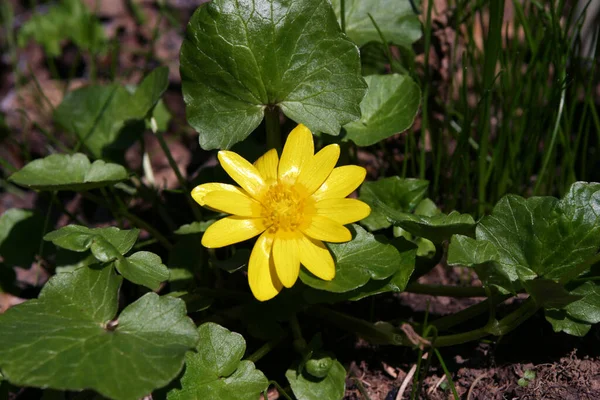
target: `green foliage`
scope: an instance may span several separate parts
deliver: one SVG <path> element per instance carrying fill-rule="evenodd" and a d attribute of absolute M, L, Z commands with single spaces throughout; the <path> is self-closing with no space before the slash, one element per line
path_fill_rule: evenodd
<path fill-rule="evenodd" d="M 428 181 L 416 179 L 404 179 L 397 176 L 381 179 L 373 182 L 366 182 L 361 186 L 359 199 L 365 202 L 371 206 L 372 212 L 368 217 L 360 222 L 370 230 L 373 231 L 389 227 L 391 223 L 387 218 L 385 214 L 380 211 L 377 205 L 382 203 L 396 210 L 408 212 L 412 212 L 423 199 L 426 195 L 429 183 Z"/>
<path fill-rule="evenodd" d="M 160 67 L 151 72 L 131 94 L 124 86 L 116 84 L 104 85 L 92 85 L 81 88 L 67 94 L 55 111 L 54 116 L 57 123 L 64 129 L 77 137 L 80 142 L 86 147 L 95 158 L 105 158 L 120 160 L 123 156 L 123 150 L 139 138 L 145 126 L 143 121 L 158 102 L 168 85 L 168 67 Z"/>
<path fill-rule="evenodd" d="M 389 277 L 403 267 L 410 268 L 413 255 L 410 251 L 401 253 L 383 237 L 376 237 L 366 231 L 358 225 L 353 225 L 355 235 L 351 241 L 344 243 L 328 245 L 336 260 L 336 275 L 332 281 L 324 281 L 316 277 L 309 272 L 302 270 L 300 276 L 301 280 L 306 284 L 316 289 L 337 293 L 349 292 L 366 284 L 370 279 L 377 280 L 382 280 Z"/>
<path fill-rule="evenodd" d="M 34 260 L 35 256 L 39 249 L 39 245 L 41 240 L 44 221 L 41 215 L 33 211 L 13 208 L 6 211 L 0 216 L 0 253 L 3 259 L 3 263 L 9 266 L 18 266 L 28 268 Z"/>
<path fill-rule="evenodd" d="M 170 382 L 182 368 L 185 352 L 196 345 L 198 338 L 193 322 L 185 315 L 185 306 L 181 300 L 170 297 L 160 297 L 153 293 L 147 294 L 125 308 L 116 319 L 118 294 L 121 278 L 114 273 L 112 268 L 95 266 L 91 268 L 85 267 L 57 275 L 51 279 L 41 292 L 39 298 L 14 307 L 0 317 L 0 334 L 4 340 L 0 350 L 0 367 L 4 376 L 13 384 L 71 390 L 91 388 L 110 398 L 128 400 L 135 400 Z"/>
<path fill-rule="evenodd" d="M 94 390 L 80 395 L 129 400 L 149 396 L 171 399 L 258 399 L 272 385 L 283 390 L 258 369 L 267 364 L 275 379 L 277 365 L 291 365 L 285 375 L 295 399 L 343 399 L 347 371 L 324 346 L 351 332 L 374 344 L 416 347 L 436 355 L 450 377 L 437 348 L 506 334 L 541 310 L 555 331 L 583 337 L 600 319 L 600 288 L 597 284 L 600 256 L 600 183 L 573 182 L 589 175 L 597 147 L 592 125 L 600 130 L 590 77 L 583 86 L 570 31 L 559 10 L 514 2 L 514 29 L 525 34 L 525 41 L 502 36 L 502 1 L 457 3 L 446 11 L 456 36 L 432 40 L 432 7 L 423 11 L 424 41 L 413 49 L 422 27 L 411 1 L 345 0 L 342 19 L 342 0 L 215 0 L 199 6 L 190 21 L 180 54 L 183 98 L 189 124 L 199 132 L 199 144 L 206 150 L 236 146 L 251 161 L 268 146 L 280 148 L 281 130 L 295 122 L 306 124 L 316 135 L 315 148 L 338 142 L 341 166 L 369 156 L 379 158 L 367 170 L 384 178 L 363 184 L 358 197 L 370 205 L 373 213 L 351 229 L 354 239 L 345 243 L 326 243 L 335 260 L 336 277 L 326 282 L 302 268 L 299 282 L 270 301 L 256 302 L 249 291 L 247 270 L 253 242 L 205 250 L 200 241 L 217 216 L 181 206 L 195 184 L 224 181 L 221 168 L 212 168 L 213 153 L 194 154 L 192 163 L 182 168 L 161 134 L 187 135 L 190 127 L 171 117 L 162 98 L 170 82 L 167 67 L 156 68 L 138 86 L 121 86 L 118 64 L 110 72 L 98 69 L 120 59 L 120 43 L 111 42 L 109 57 L 97 57 L 106 44 L 98 20 L 77 0 L 62 0 L 43 16 L 35 15 L 19 32 L 20 45 L 32 38 L 44 46 L 48 65 L 62 68 L 69 57 L 59 57 L 62 42 L 68 38 L 85 51 L 79 61 L 93 84 L 67 93 L 53 115 L 55 124 L 32 124 L 47 139 L 48 157 L 37 159 L 40 146 L 15 140 L 17 159 L 30 162 L 19 170 L 0 158 L 1 165 L 14 174 L 0 187 L 20 201 L 29 199 L 17 185 L 33 190 L 37 208 L 51 203 L 45 213 L 13 208 L 0 215 L 0 288 L 3 299 L 29 298 L 42 285 L 22 281 L 20 267 L 36 266 L 51 276 L 39 295 L 0 314 L 0 398 L 9 397 L 15 385 L 44 388 L 43 398 L 65 398 L 63 391 Z M 407 290 L 412 293 L 491 298 L 456 314 L 420 324 L 402 321 L 396 316 L 374 323 L 375 309 L 389 299 L 348 302 Z M 485 287 L 428 285 L 419 280 L 431 267 L 446 264 L 471 268 Z M 141 135 L 151 129 L 182 188 L 166 191 L 154 184 L 152 150 Z M 125 150 L 137 140 L 142 145 L 143 165 L 138 169 L 124 159 Z M 493 311 L 503 301 L 525 291 L 530 297 L 504 314 Z M 472 21 L 486 12 L 483 47 L 477 46 Z M 461 333 L 468 319 L 490 313 L 485 325 Z M 562 198 L 506 196 L 508 189 L 520 193 L 565 193 Z M 13 33 L 7 29 L 8 60 L 17 65 Z M 422 117 L 414 133 L 389 138 L 410 128 L 422 103 Z M 434 43 L 445 58 L 442 71 L 430 57 Z M 143 64 L 144 70 L 156 62 L 153 41 Z M 0 18 L 13 27 L 10 7 L 0 7 Z M 517 382 L 524 387 L 536 378 L 530 370 Z M 132 5 L 137 23 L 144 25 L 143 11 Z M 160 14 L 176 26 L 178 20 L 160 6 Z M 249 356 L 243 334 L 253 336 Z M 222 321 L 239 333 L 207 321 Z M 416 61 L 414 51 L 422 52 L 424 61 Z M 195 175 L 193 185 L 186 181 L 186 173 Z M 0 135 L 12 142 L 12 130 Z M 308 345 L 302 333 L 314 335 Z M 61 144 L 63 130 L 71 135 Z"/>
<path fill-rule="evenodd" d="M 90 163 L 88 157 L 80 153 L 76 153 L 72 155 L 64 154 L 55 154 L 31 162 L 9 177 L 10 181 L 24 187 L 39 190 L 61 190 L 84 191 L 100 187 L 112 185 L 128 178 L 128 173 L 123 166 L 98 160 Z"/>
<path fill-rule="evenodd" d="M 440 243 L 449 239 L 453 234 L 460 234 L 473 236 L 476 224 L 471 215 L 458 213 L 454 211 L 449 214 L 439 214 L 432 216 L 423 216 L 397 211 L 382 203 L 378 203 L 379 210 L 386 215 L 389 221 L 413 234 L 430 240 L 436 243 Z"/>
<path fill-rule="evenodd" d="M 182 389 L 169 392 L 168 400 L 204 399 L 209 400 L 253 400 L 258 398 L 260 394 L 267 389 L 268 381 L 262 372 L 256 369 L 252 361 L 241 361 L 245 351 L 245 341 L 241 335 L 232 332 L 214 323 L 205 323 L 198 328 L 200 340 L 196 353 L 187 353 L 186 358 L 186 369 L 181 381 Z"/>
<path fill-rule="evenodd" d="M 115 227 L 101 228 L 88 228 L 84 226 L 74 225 L 69 225 L 57 230 L 49 233 L 45 235 L 44 240 L 50 241 L 57 246 L 76 252 L 83 252 L 89 249 L 96 258 L 102 262 L 108 262 L 116 259 L 120 256 L 125 254 L 132 248 L 136 241 L 140 231 L 136 229 L 130 230 L 121 230 Z"/>
<path fill-rule="evenodd" d="M 361 119 L 343 126 L 347 133 L 346 138 L 361 146 L 367 146 L 375 144 L 397 133 L 403 132 L 411 126 L 417 113 L 420 101 L 420 90 L 417 84 L 409 77 L 404 75 L 394 74 L 390 75 L 372 75 L 365 78 L 368 85 L 368 92 L 361 104 Z"/>
<path fill-rule="evenodd" d="M 346 373 L 342 365 L 336 360 L 334 360 L 332 366 L 328 369 L 327 374 L 324 378 L 317 378 L 311 375 L 305 370 L 299 371 L 299 364 L 294 364 L 286 373 L 286 377 L 291 387 L 294 394 L 298 400 L 309 400 L 313 399 L 334 400 L 338 400 L 343 398 L 345 391 L 345 381 Z"/>
<path fill-rule="evenodd" d="M 368 15 L 371 15 L 385 38 L 391 43 L 408 48 L 423 35 L 420 21 L 411 4 L 411 0 L 344 0 L 345 6 L 345 32 L 359 47 L 367 43 L 380 41 L 380 36 Z M 332 5 L 339 19 L 341 19 L 341 0 L 332 0 Z"/>
<path fill-rule="evenodd" d="M 61 42 L 67 39 L 72 40 L 79 48 L 95 53 L 101 51 L 105 45 L 105 39 L 102 27 L 97 19 L 80 0 L 62 0 L 57 4 L 51 7 L 46 14 L 36 14 L 23 25 L 18 34 L 18 43 L 20 47 L 24 47 L 30 39 L 42 45 L 49 56 L 56 57 L 61 54 Z"/>
<path fill-rule="evenodd" d="M 137 252 L 128 257 L 123 257 L 134 245 L 139 234 L 139 230 L 121 230 L 115 227 L 101 228 L 95 228 L 91 229 L 83 226 L 73 225 L 68 225 L 56 231 L 46 234 L 44 239 L 52 242 L 57 246 L 76 252 L 84 252 L 89 249 L 97 260 L 101 262 L 114 262 L 115 268 L 128 280 L 137 284 L 143 285 L 153 290 L 158 289 L 160 283 L 169 279 L 169 272 L 158 255 L 145 251 Z"/>
<path fill-rule="evenodd" d="M 186 103 L 188 122 L 200 133 L 200 144 L 205 149 L 228 148 L 247 137 L 262 121 L 265 108 L 277 106 L 291 119 L 309 127 L 312 131 L 338 135 L 342 125 L 360 118 L 359 103 L 366 91 L 366 85 L 361 76 L 358 49 L 341 32 L 330 3 L 326 0 L 307 0 L 291 2 L 279 0 L 263 0 L 258 8 L 254 1 L 215 0 L 199 8 L 194 14 L 188 25 L 187 32 L 181 51 L 181 73 L 184 99 Z"/>

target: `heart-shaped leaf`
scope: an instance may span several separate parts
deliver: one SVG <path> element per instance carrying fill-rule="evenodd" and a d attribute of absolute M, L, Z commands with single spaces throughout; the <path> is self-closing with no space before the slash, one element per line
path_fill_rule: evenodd
<path fill-rule="evenodd" d="M 389 221 L 416 236 L 423 237 L 430 240 L 435 243 L 440 243 L 445 241 L 455 234 L 474 236 L 475 232 L 476 224 L 471 215 L 458 213 L 454 211 L 447 215 L 441 213 L 430 217 L 417 215 L 398 211 L 382 203 L 377 203 L 376 208 L 386 216 Z"/>
<path fill-rule="evenodd" d="M 160 297 L 153 293 L 147 294 L 125 308 L 115 321 L 118 304 L 118 292 L 121 281 L 112 268 L 83 268 L 55 275 L 43 289 L 38 298 L 13 307 L 0 316 L 0 335 L 4 344 L 0 347 L 0 367 L 5 378 L 15 385 L 46 387 L 63 390 L 93 389 L 110 398 L 120 400 L 136 400 L 169 383 L 181 370 L 186 352 L 196 345 L 198 338 L 194 323 L 187 317 L 184 301 L 167 296 Z"/>
<path fill-rule="evenodd" d="M 139 229 L 125 230 L 121 230 L 115 227 L 99 228 L 89 228 L 77 225 L 69 225 L 57 230 L 49 233 L 44 236 L 44 240 L 51 241 L 57 246 L 76 252 L 83 252 L 91 249 L 93 255 L 101 262 L 106 262 L 114 260 L 127 253 L 132 248 L 136 241 L 139 234 Z"/>
<path fill-rule="evenodd" d="M 346 33 L 357 45 L 362 46 L 369 42 L 380 42 L 381 38 L 369 15 L 371 15 L 387 41 L 408 48 L 416 41 L 421 38 L 422 32 L 421 24 L 410 0 L 343 0 L 345 4 L 345 23 Z M 341 0 L 331 0 L 334 9 L 339 18 L 341 14 Z"/>
<path fill-rule="evenodd" d="M 169 280 L 169 270 L 162 262 L 160 257 L 153 253 L 145 251 L 139 251 L 126 258 L 119 257 L 115 262 L 115 266 L 120 273 L 128 280 L 134 283 L 145 286 L 153 290 L 157 290 L 161 283 Z"/>
<path fill-rule="evenodd" d="M 265 0 L 258 3 L 252 0 L 215 0 L 198 8 L 189 22 L 180 57 L 182 85 L 188 121 L 200 134 L 200 145 L 205 149 L 228 148 L 247 137 L 262 121 L 265 108 L 277 106 L 290 118 L 309 127 L 312 131 L 338 135 L 342 125 L 357 119 L 360 115 L 360 103 L 366 91 L 366 85 L 360 74 L 359 52 L 355 45 L 342 34 L 329 0 Z"/>
<path fill-rule="evenodd" d="M 495 245 L 499 256 L 498 261 L 513 281 L 518 276 L 524 277 L 539 276 L 554 280 L 570 278 L 583 272 L 574 268 L 596 254 L 600 245 L 600 184 L 578 182 L 573 184 L 564 198 L 560 201 L 551 197 L 535 197 L 528 199 L 512 195 L 502 198 L 494 208 L 492 214 L 482 219 L 477 227 L 476 236 L 478 240 L 486 240 Z"/>
<path fill-rule="evenodd" d="M 241 335 L 232 332 L 214 323 L 205 323 L 198 328 L 200 340 L 196 353 L 187 353 L 186 358 L 186 369 L 181 381 L 182 389 L 176 389 L 168 392 L 168 400 L 204 399 L 209 400 L 257 400 L 260 396 L 261 392 L 265 391 L 269 383 L 263 373 L 255 368 L 254 363 L 250 361 L 240 361 L 245 351 L 245 341 Z"/>
<path fill-rule="evenodd" d="M 337 360 L 333 360 L 333 364 L 324 378 L 318 379 L 308 374 L 306 370 L 299 371 L 299 363 L 294 364 L 286 373 L 286 377 L 291 387 L 294 394 L 298 400 L 311 400 L 315 399 L 326 400 L 341 400 L 345 392 L 345 384 L 346 372 L 341 364 Z"/>
<path fill-rule="evenodd" d="M 376 205 L 382 203 L 396 210 L 407 212 L 412 212 L 424 198 L 427 192 L 429 182 L 425 180 L 413 179 L 404 179 L 397 176 L 385 178 L 372 182 L 366 182 L 361 186 L 359 198 L 371 206 L 372 210 L 371 214 L 360 222 L 372 231 L 389 227 L 391 223 L 383 213 L 377 209 Z"/>
<path fill-rule="evenodd" d="M 420 104 L 420 88 L 409 76 L 393 74 L 391 75 L 379 75 L 367 76 L 365 79 L 368 85 L 368 93 L 360 104 L 361 112 L 361 118 L 344 126 L 346 133 L 345 139 L 351 140 L 359 146 L 370 146 L 397 133 L 403 132 L 412 125 Z"/>
<path fill-rule="evenodd" d="M 120 165 L 97 160 L 91 164 L 86 155 L 79 153 L 71 155 L 65 154 L 56 154 L 32 161 L 10 176 L 9 180 L 21 186 L 38 190 L 60 190 L 83 191 L 114 184 L 127 179 L 128 174 L 125 168 Z"/>
<path fill-rule="evenodd" d="M 55 111 L 54 117 L 57 123 L 67 131 L 77 136 L 95 158 L 107 158 L 121 161 L 123 157 L 123 151 L 140 136 L 145 127 L 143 121 L 160 99 L 168 85 L 168 67 L 160 67 L 151 72 L 136 89 L 134 93 L 130 93 L 126 88 L 116 84 L 104 86 L 92 85 L 81 88 L 67 94 L 62 102 Z"/>
<path fill-rule="evenodd" d="M 39 248 L 44 226 L 44 219 L 39 213 L 29 210 L 13 208 L 4 212 L 0 217 L 0 254 L 5 264 L 9 266 L 18 266 L 24 268 L 29 268 L 34 260 Z"/>
<path fill-rule="evenodd" d="M 336 274 L 333 280 L 325 281 L 316 277 L 302 268 L 300 275 L 302 281 L 313 288 L 338 293 L 344 293 L 358 288 L 366 284 L 370 279 L 381 280 L 389 277 L 395 273 L 401 268 L 411 268 L 410 264 L 414 259 L 414 254 L 411 260 L 411 252 L 400 253 L 397 248 L 387 242 L 384 237 L 376 237 L 357 225 L 351 225 L 354 232 L 353 239 L 345 243 L 328 245 L 334 256 L 336 265 Z M 414 268 L 414 261 L 411 266 Z"/>

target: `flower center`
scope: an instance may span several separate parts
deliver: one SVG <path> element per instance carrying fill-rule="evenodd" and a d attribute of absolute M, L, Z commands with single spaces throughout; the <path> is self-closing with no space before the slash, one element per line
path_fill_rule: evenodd
<path fill-rule="evenodd" d="M 299 227 L 303 220 L 303 216 L 305 205 L 305 201 L 301 198 L 296 190 L 291 186 L 280 183 L 276 183 L 269 188 L 264 197 L 262 203 L 263 207 L 262 216 L 266 219 L 266 223 L 270 232 L 274 233 L 281 230 L 286 231 L 294 231 Z"/>

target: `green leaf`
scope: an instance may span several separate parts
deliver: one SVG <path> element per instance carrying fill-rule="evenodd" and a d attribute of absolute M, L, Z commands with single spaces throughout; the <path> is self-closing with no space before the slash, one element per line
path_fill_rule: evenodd
<path fill-rule="evenodd" d="M 551 197 L 533 197 L 529 199 L 511 195 L 502 198 L 494 208 L 492 214 L 482 219 L 477 228 L 476 236 L 478 240 L 486 240 L 495 245 L 499 256 L 498 261 L 513 281 L 519 276 L 522 280 L 539 276 L 554 280 L 573 277 L 573 273 L 580 274 L 576 267 L 595 255 L 600 244 L 600 184 L 579 182 L 572 185 L 566 196 L 560 201 Z"/>
<path fill-rule="evenodd" d="M 373 231 L 389 227 L 391 224 L 383 213 L 376 208 L 376 204 L 380 202 L 394 209 L 407 212 L 412 212 L 415 208 L 424 198 L 427 192 L 429 182 L 425 180 L 413 179 L 404 179 L 397 176 L 385 178 L 372 182 L 364 182 L 361 187 L 359 199 L 365 202 L 371 206 L 372 210 L 371 214 L 360 222 L 370 230 Z"/>
<path fill-rule="evenodd" d="M 534 279 L 523 282 L 523 285 L 527 291 L 534 299 L 538 305 L 548 308 L 561 308 L 579 300 L 583 297 L 568 292 L 560 283 L 547 279 Z"/>
<path fill-rule="evenodd" d="M 377 280 L 371 279 L 365 284 L 353 290 L 341 293 L 336 293 L 310 288 L 306 289 L 303 294 L 304 298 L 310 303 L 329 303 L 333 304 L 348 300 L 357 301 L 375 295 L 388 292 L 394 292 L 398 293 L 404 290 L 415 268 L 416 248 L 414 244 L 404 239 L 399 239 L 395 241 L 394 245 L 399 252 L 399 261 L 397 271 L 392 275 L 384 279 Z"/>
<path fill-rule="evenodd" d="M 346 370 L 336 359 L 325 377 L 321 379 L 316 378 L 310 375 L 305 371 L 299 372 L 299 363 L 294 364 L 286 373 L 286 377 L 291 387 L 294 394 L 298 400 L 311 400 L 315 399 L 326 400 L 338 400 L 343 398 L 345 391 L 345 386 Z"/>
<path fill-rule="evenodd" d="M 130 93 L 127 89 L 117 84 L 113 84 L 104 86 L 94 85 L 87 86 L 68 93 L 55 111 L 54 117 L 57 123 L 67 131 L 78 137 L 89 150 L 95 158 L 106 158 L 118 160 L 123 159 L 123 151 L 141 135 L 144 129 L 143 121 L 160 99 L 168 85 L 168 67 L 161 67 L 152 71 L 137 88 L 134 93 Z"/>
<path fill-rule="evenodd" d="M 72 155 L 64 154 L 56 154 L 32 161 L 9 177 L 10 181 L 24 187 L 39 190 L 60 190 L 83 191 L 106 186 L 128 179 L 128 174 L 125 168 L 120 165 L 97 160 L 91 163 L 85 154 L 76 153 Z"/>
<path fill-rule="evenodd" d="M 142 285 L 154 290 L 159 288 L 161 283 L 169 279 L 169 271 L 166 266 L 162 264 L 161 258 L 157 255 L 153 253 L 145 251 L 140 251 L 126 258 L 118 258 L 115 262 L 115 266 L 120 273 L 128 280 L 134 283 Z"/>
<path fill-rule="evenodd" d="M 189 224 L 183 225 L 174 232 L 176 234 L 183 235 L 187 235 L 201 233 L 205 232 L 207 228 L 217 220 L 212 219 L 207 221 L 196 221 Z"/>
<path fill-rule="evenodd" d="M 386 40 L 394 44 L 409 48 L 422 36 L 421 24 L 417 15 L 413 9 L 409 0 L 345 0 L 345 23 L 346 33 L 359 47 L 369 42 L 381 42 L 380 36 L 368 15 L 370 13 Z M 331 0 L 332 4 L 339 20 L 341 13 L 341 0 Z"/>
<path fill-rule="evenodd" d="M 463 214 L 453 211 L 447 215 L 441 213 L 430 217 L 411 214 L 395 210 L 383 203 L 377 203 L 376 206 L 382 214 L 386 216 L 395 226 L 399 226 L 414 235 L 428 239 L 435 243 L 440 243 L 450 239 L 452 235 L 457 234 L 471 236 L 475 236 L 476 223 L 471 215 Z"/>
<path fill-rule="evenodd" d="M 466 236 L 458 235 L 453 235 L 448 250 L 448 254 L 447 261 L 449 266 L 460 266 L 471 267 L 475 269 L 479 278 L 487 285 L 492 285 L 498 288 L 502 293 L 515 292 L 519 289 L 512 283 L 516 278 L 511 279 L 511 276 L 504 270 L 500 264 L 496 262 L 500 259 L 497 248 L 491 242 L 484 240 L 477 240 Z"/>
<path fill-rule="evenodd" d="M 192 399 L 215 400 L 256 400 L 268 386 L 268 381 L 262 372 L 256 369 L 252 361 L 240 361 L 244 355 L 246 344 L 241 334 L 231 332 L 217 324 L 208 322 L 198 328 L 200 342 L 195 353 L 190 352 L 186 356 L 186 369 L 181 381 L 182 389 L 169 391 L 168 400 L 185 400 Z"/>
<path fill-rule="evenodd" d="M 600 322 L 600 287 L 593 282 L 587 281 L 570 292 L 571 295 L 577 296 L 581 299 L 567 305 L 565 309 L 570 317 L 591 324 L 595 324 Z"/>
<path fill-rule="evenodd" d="M 48 56 L 57 58 L 61 53 L 61 42 L 66 39 L 70 39 L 79 47 L 84 50 L 88 50 L 96 53 L 104 47 L 106 39 L 101 24 L 80 0 L 63 0 L 58 4 L 50 7 L 46 14 L 36 14 L 26 22 L 19 31 L 17 40 L 20 47 L 24 47 L 30 39 L 42 45 Z"/>
<path fill-rule="evenodd" d="M 185 353 L 196 345 L 198 337 L 194 324 L 187 316 L 183 301 L 168 296 L 160 297 L 152 292 L 147 294 L 125 308 L 115 322 L 118 305 L 118 292 L 121 281 L 112 268 L 83 268 L 55 275 L 42 290 L 38 299 L 29 301 L 11 308 L 0 317 L 0 336 L 4 342 L 0 349 L 0 367 L 5 378 L 15 385 L 53 388 L 63 390 L 93 389 L 107 397 L 119 400 L 135 400 L 170 382 L 182 370 Z"/>
<path fill-rule="evenodd" d="M 89 228 L 77 225 L 69 225 L 57 230 L 49 233 L 44 236 L 44 240 L 51 241 L 57 246 L 76 252 L 83 252 L 91 249 L 93 255 L 101 262 L 107 262 L 118 258 L 128 252 L 132 248 L 136 241 L 139 234 L 139 229 L 125 230 L 121 230 L 115 227 L 99 228 Z"/>
<path fill-rule="evenodd" d="M 545 317 L 548 322 L 550 322 L 553 328 L 554 332 L 564 332 L 571 335 L 581 337 L 585 336 L 591 328 L 591 324 L 580 321 L 570 317 L 565 310 L 555 310 L 545 309 Z"/>
<path fill-rule="evenodd" d="M 188 121 L 200 134 L 200 144 L 204 149 L 227 148 L 244 139 L 261 123 L 266 107 L 278 106 L 289 119 L 306 125 L 312 131 L 338 135 L 342 125 L 357 119 L 360 115 L 360 102 L 366 93 L 366 85 L 361 76 L 358 48 L 341 32 L 330 3 L 326 0 L 265 0 L 258 3 L 252 0 L 215 0 L 198 8 L 189 22 L 180 57 L 182 86 Z"/>
<path fill-rule="evenodd" d="M 44 218 L 35 211 L 13 208 L 4 212 L 0 217 L 0 254 L 3 258 L 3 262 L 8 266 L 17 266 L 25 268 L 29 268 L 33 262 L 39 249 L 44 227 Z"/>
<path fill-rule="evenodd" d="M 361 118 L 344 126 L 347 133 L 345 139 L 351 140 L 359 146 L 370 146 L 393 135 L 404 131 L 412 125 L 420 104 L 420 88 L 409 76 L 393 74 L 391 75 L 379 75 L 367 76 L 365 79 L 368 85 L 368 93 L 360 104 L 361 112 Z"/>
<path fill-rule="evenodd" d="M 325 281 L 316 277 L 306 270 L 302 269 L 300 275 L 302 282 L 313 288 L 338 293 L 344 293 L 358 288 L 366 284 L 370 279 L 381 280 L 389 277 L 395 273 L 401 268 L 410 264 L 410 254 L 401 254 L 396 247 L 388 243 L 385 237 L 374 236 L 357 225 L 351 225 L 354 232 L 353 239 L 345 243 L 328 245 L 334 256 L 336 265 L 336 274 L 333 280 Z"/>

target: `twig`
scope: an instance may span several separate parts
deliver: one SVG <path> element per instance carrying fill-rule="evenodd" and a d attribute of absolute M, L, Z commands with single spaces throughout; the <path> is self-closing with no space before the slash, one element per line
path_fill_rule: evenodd
<path fill-rule="evenodd" d="M 408 386 L 409 383 L 411 382 L 416 370 L 417 365 L 413 363 L 413 365 L 407 374 L 396 396 L 395 400 L 402 400 L 403 395 Z"/>

